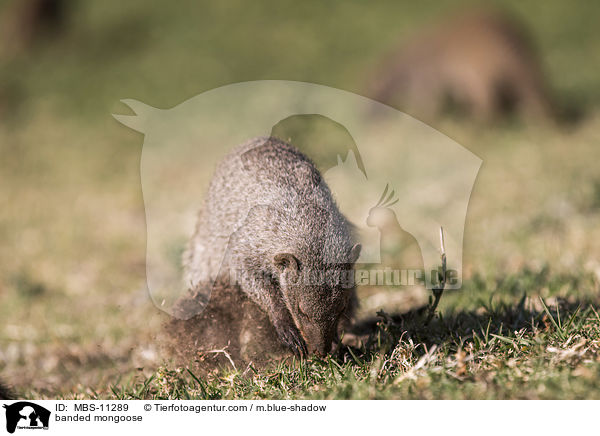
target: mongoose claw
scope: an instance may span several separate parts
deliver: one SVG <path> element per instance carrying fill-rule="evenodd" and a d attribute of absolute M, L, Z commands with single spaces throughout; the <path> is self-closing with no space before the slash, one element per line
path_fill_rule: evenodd
<path fill-rule="evenodd" d="M 304 340 L 301 336 L 297 330 L 293 331 L 287 332 L 287 335 L 283 339 L 284 343 L 290 348 L 297 357 L 302 358 L 306 358 L 308 354 L 307 348 Z"/>
<path fill-rule="evenodd" d="M 287 325 L 283 326 L 279 325 L 275 325 L 276 330 L 279 337 L 284 344 L 298 357 L 303 358 L 308 355 L 306 344 L 300 333 L 297 328 L 293 325 Z"/>

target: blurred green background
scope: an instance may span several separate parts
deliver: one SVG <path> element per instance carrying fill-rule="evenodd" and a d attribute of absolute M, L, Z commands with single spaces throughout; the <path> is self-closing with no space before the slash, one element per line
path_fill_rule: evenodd
<path fill-rule="evenodd" d="M 159 1 L 93 2 L 72 0 L 66 2 L 65 19 L 60 35 L 47 37 L 13 59 L 2 61 L 2 79 L 26 119 L 27 113 L 42 103 L 55 113 L 70 117 L 82 117 L 95 124 L 117 106 L 119 98 L 133 98 L 161 108 L 171 107 L 200 92 L 230 83 L 261 79 L 279 79 L 308 81 L 362 93 L 365 79 L 374 61 L 404 38 L 431 21 L 477 2 L 444 1 L 420 3 L 387 1 L 368 3 L 364 1 L 298 2 L 286 1 L 256 4 L 231 1 L 217 2 L 181 1 L 172 6 Z M 493 2 L 509 10 L 528 26 L 535 39 L 551 81 L 559 92 L 596 103 L 599 97 L 597 67 L 600 61 L 600 37 L 597 22 L 600 15 L 600 6 L 592 2 L 563 2 L 504 1 Z"/>

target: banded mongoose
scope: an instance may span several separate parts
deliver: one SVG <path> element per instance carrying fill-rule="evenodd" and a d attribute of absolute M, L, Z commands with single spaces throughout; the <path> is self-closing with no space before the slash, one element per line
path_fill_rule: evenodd
<path fill-rule="evenodd" d="M 330 191 L 313 163 L 293 146 L 273 137 L 261 137 L 246 142 L 229 153 L 217 167 L 198 217 L 196 229 L 184 257 L 187 283 L 192 291 L 217 279 L 233 282 L 267 313 L 281 341 L 297 355 L 304 356 L 310 353 L 327 354 L 336 339 L 339 327 L 352 316 L 356 301 L 352 268 L 360 253 L 360 245 L 355 243 L 350 224 L 338 209 Z"/>

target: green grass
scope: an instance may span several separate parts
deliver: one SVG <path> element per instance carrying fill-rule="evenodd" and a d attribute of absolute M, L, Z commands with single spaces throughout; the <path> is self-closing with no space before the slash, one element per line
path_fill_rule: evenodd
<path fill-rule="evenodd" d="M 213 87 L 244 80 L 279 79 L 308 81 L 362 93 L 365 79 L 376 60 L 401 38 L 453 7 L 451 0 L 429 5 L 386 1 L 374 5 L 358 0 L 322 3 L 285 1 L 272 5 L 236 1 L 215 3 L 186 2 L 178 7 L 165 7 L 163 2 L 134 0 L 117 6 L 110 2 L 77 2 L 69 28 L 56 40 L 46 41 L 11 59 L 0 58 L 1 105 L 9 109 L 0 121 L 0 295 L 0 372 L 24 397 L 73 398 L 599 398 L 599 379 L 600 181 L 596 163 L 599 148 L 600 36 L 598 5 L 587 2 L 550 2 L 541 9 L 537 1 L 502 1 L 529 25 L 537 40 L 548 75 L 558 93 L 587 107 L 586 119 L 567 130 L 548 125 L 524 126 L 511 122 L 483 128 L 442 119 L 435 127 L 484 159 L 469 205 L 464 244 L 464 288 L 444 295 L 438 316 L 427 327 L 417 315 L 380 319 L 362 349 L 341 349 L 330 358 L 280 363 L 269 369 L 227 368 L 204 376 L 172 364 L 153 340 L 166 318 L 150 302 L 145 285 L 145 216 L 138 170 L 143 137 L 119 125 L 109 114 L 127 111 L 118 100 L 131 97 L 160 108 L 170 107 Z M 361 316 L 375 316 L 377 310 L 397 311 L 385 305 L 362 310 Z M 362 297 L 374 290 L 360 290 Z"/>
<path fill-rule="evenodd" d="M 325 358 L 313 358 L 301 362 L 291 359 L 263 371 L 258 371 L 251 366 L 237 371 L 227 368 L 203 378 L 186 368 L 161 367 L 149 376 L 121 380 L 110 386 L 109 392 L 75 392 L 66 394 L 67 398 L 164 399 L 288 399 L 292 398 L 335 399 L 567 399 L 600 398 L 600 316 L 589 298 L 583 295 L 579 298 L 517 296 L 518 283 L 546 285 L 569 296 L 574 282 L 597 296 L 598 286 L 596 279 L 576 277 L 553 278 L 551 274 L 525 272 L 518 276 L 498 281 L 498 298 L 490 295 L 479 280 L 472 283 L 473 310 L 465 310 L 452 295 L 443 314 L 424 326 L 422 314 L 412 313 L 393 319 L 383 312 L 365 344 L 360 349 L 344 348 Z"/>

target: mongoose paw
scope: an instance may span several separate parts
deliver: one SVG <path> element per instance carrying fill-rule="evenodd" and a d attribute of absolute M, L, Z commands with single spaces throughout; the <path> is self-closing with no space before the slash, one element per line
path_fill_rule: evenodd
<path fill-rule="evenodd" d="M 276 323 L 275 326 L 278 335 L 282 342 L 298 357 L 303 358 L 308 355 L 306 344 L 299 331 L 295 325 L 287 323 Z"/>

